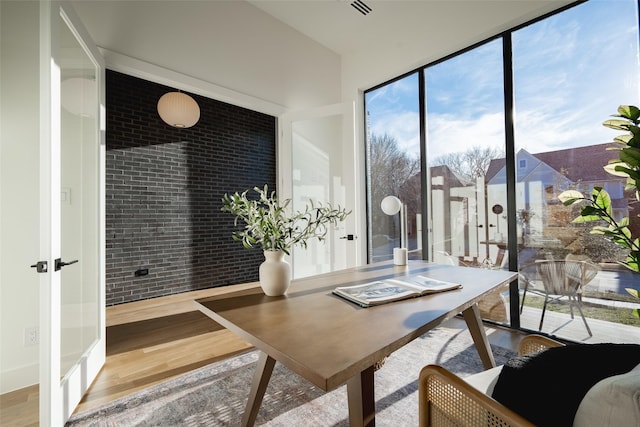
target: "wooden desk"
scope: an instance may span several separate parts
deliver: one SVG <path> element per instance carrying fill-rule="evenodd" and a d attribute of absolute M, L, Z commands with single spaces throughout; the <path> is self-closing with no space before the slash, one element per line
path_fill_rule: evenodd
<path fill-rule="evenodd" d="M 490 270 L 434 264 L 411 260 L 407 266 L 395 266 L 389 262 L 368 265 L 293 281 L 287 295 L 280 297 L 266 297 L 258 287 L 255 294 L 226 298 L 214 297 L 196 300 L 196 304 L 200 311 L 240 336 L 261 351 L 242 424 L 253 426 L 276 360 L 326 391 L 330 391 L 347 383 L 350 426 L 375 426 L 374 377 L 374 364 L 401 347 L 459 313 L 464 317 L 485 368 L 496 366 L 480 317 L 476 302 L 494 289 L 516 279 L 516 273 L 498 270 Z M 434 278 L 462 283 L 462 289 L 366 308 L 362 308 L 330 293 L 336 286 L 365 283 L 372 280 L 419 273 Z"/>

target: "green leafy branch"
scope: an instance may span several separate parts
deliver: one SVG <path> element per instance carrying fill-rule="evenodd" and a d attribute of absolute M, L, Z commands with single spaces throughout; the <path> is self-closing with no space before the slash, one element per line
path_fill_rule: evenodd
<path fill-rule="evenodd" d="M 605 190 L 599 187 L 594 187 L 590 197 L 585 197 L 581 192 L 574 190 L 568 190 L 559 195 L 559 199 L 566 206 L 585 201 L 588 203 L 581 208 L 580 216 L 571 221 L 574 223 L 583 223 L 597 221 L 604 221 L 606 225 L 597 225 L 592 227 L 591 234 L 601 235 L 609 239 L 619 246 L 629 250 L 627 257 L 624 261 L 619 261 L 619 263 L 636 272 L 640 272 L 640 239 L 636 238 L 634 239 L 629 228 L 629 217 L 622 218 L 618 223 L 612 215 L 612 205 L 610 196 Z"/>
<path fill-rule="evenodd" d="M 619 158 L 611 160 L 604 168 L 610 174 L 627 178 L 626 189 L 635 191 L 636 199 L 640 201 L 640 126 L 640 109 L 634 106 L 621 105 L 618 109 L 618 114 L 612 116 L 619 118 L 605 121 L 603 125 L 612 129 L 625 131 L 627 133 L 617 136 L 613 142 L 615 146 L 609 149 L 619 151 Z"/>
<path fill-rule="evenodd" d="M 632 236 L 628 217 L 622 218 L 618 223 L 613 216 L 612 205 L 610 196 L 603 188 L 594 187 L 589 198 L 576 190 L 569 190 L 559 194 L 559 199 L 566 207 L 578 203 L 587 202 L 582 208 L 579 216 L 573 220 L 575 224 L 596 221 L 602 221 L 606 224 L 592 227 L 591 233 L 602 235 L 621 247 L 629 250 L 627 258 L 619 263 L 636 272 L 640 272 L 640 238 Z M 635 192 L 636 200 L 640 202 L 640 108 L 630 105 L 620 105 L 614 119 L 608 120 L 603 123 L 605 127 L 626 132 L 614 138 L 613 145 L 610 149 L 620 152 L 618 158 L 610 160 L 603 168 L 610 174 L 626 178 L 625 190 L 631 190 Z M 638 291 L 627 287 L 626 291 L 632 295 L 640 297 Z M 634 314 L 640 318 L 640 310 L 635 310 Z"/>
<path fill-rule="evenodd" d="M 229 212 L 235 216 L 234 225 L 241 221 L 245 223 L 244 229 L 233 232 L 232 236 L 234 240 L 241 241 L 245 249 L 258 246 L 265 250 L 280 250 L 288 254 L 294 245 L 299 245 L 306 248 L 308 239 L 316 238 L 320 241 L 324 240 L 328 231 L 328 224 L 336 225 L 340 221 L 345 220 L 349 212 L 339 207 L 334 209 L 330 204 L 314 203 L 311 199 L 303 211 L 290 212 L 291 199 L 286 199 L 280 203 L 274 192 L 269 193 L 267 184 L 261 190 L 258 186 L 253 189 L 258 195 L 258 199 L 249 199 L 247 190 L 241 193 L 225 194 L 222 200 L 223 204 L 222 211 Z"/>

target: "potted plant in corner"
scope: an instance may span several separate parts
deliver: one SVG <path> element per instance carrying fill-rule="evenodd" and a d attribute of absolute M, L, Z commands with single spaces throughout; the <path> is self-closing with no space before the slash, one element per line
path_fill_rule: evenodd
<path fill-rule="evenodd" d="M 585 196 L 581 192 L 574 190 L 565 191 L 559 195 L 559 199 L 566 207 L 578 203 L 585 202 L 578 217 L 573 220 L 574 224 L 597 221 L 602 225 L 596 225 L 591 229 L 591 233 L 604 236 L 628 251 L 626 259 L 618 262 L 634 272 L 640 272 L 640 237 L 632 235 L 629 218 L 625 217 L 618 221 L 614 218 L 611 198 L 607 191 L 600 187 L 594 187 L 590 196 Z M 635 192 L 636 203 L 640 203 L 640 109 L 632 105 L 620 105 L 614 119 L 605 121 L 602 125 L 617 130 L 621 130 L 626 133 L 615 137 L 612 149 L 619 151 L 619 158 L 611 160 L 604 168 L 609 173 L 617 176 L 626 177 L 626 189 Z M 631 288 L 625 290 L 636 297 L 640 297 L 639 291 Z M 634 310 L 635 315 L 640 317 L 640 310 Z"/>
<path fill-rule="evenodd" d="M 259 271 L 260 285 L 267 296 L 276 296 L 285 294 L 290 284 L 291 276 L 291 267 L 284 259 L 284 254 L 290 255 L 291 248 L 296 245 L 306 248 L 308 240 L 316 238 L 323 242 L 328 231 L 328 225 L 335 225 L 340 221 L 345 220 L 349 212 L 339 207 L 334 209 L 329 203 L 325 204 L 309 202 L 303 211 L 294 211 L 290 208 L 291 198 L 280 202 L 273 191 L 269 193 L 267 185 L 262 188 L 254 187 L 253 191 L 257 193 L 257 199 L 248 197 L 249 190 L 239 193 L 225 194 L 222 199 L 223 204 L 222 211 L 230 212 L 235 217 L 234 226 L 241 220 L 245 224 L 244 228 L 233 232 L 232 238 L 241 242 L 245 248 L 260 247 L 264 252 L 265 260 L 260 266 Z"/>

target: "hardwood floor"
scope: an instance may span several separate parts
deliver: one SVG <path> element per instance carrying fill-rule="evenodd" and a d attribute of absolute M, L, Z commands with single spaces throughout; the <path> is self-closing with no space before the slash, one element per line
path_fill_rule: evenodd
<path fill-rule="evenodd" d="M 17 427 L 30 426 L 38 427 L 38 390 L 38 385 L 29 387 L 12 392 L 0 395 L 0 425 L 4 427 L 6 426 Z"/>
<path fill-rule="evenodd" d="M 192 300 L 212 296 L 223 296 L 249 292 L 258 284 L 246 284 L 186 293 L 109 307 L 106 311 L 107 331 L 106 363 L 76 410 L 84 411 L 216 361 L 249 350 L 250 345 L 196 310 Z M 38 425 L 38 390 L 36 385 L 0 396 L 0 425 L 20 427 Z M 491 343 L 505 347 L 516 348 L 522 335 L 504 329 L 491 327 L 486 329 Z M 448 326 L 466 329 L 465 321 L 455 318 L 447 322 Z"/>
<path fill-rule="evenodd" d="M 186 293 L 116 306 L 107 310 L 107 357 L 105 365 L 76 410 L 81 411 L 87 410 L 170 378 L 219 360 L 249 350 L 251 346 L 195 309 L 193 300 L 207 296 L 235 295 L 255 288 L 255 285 L 241 285 Z"/>
<path fill-rule="evenodd" d="M 257 284 L 231 286 L 191 292 L 110 307 L 106 308 L 107 340 L 105 365 L 75 411 L 84 411 L 197 368 L 251 349 L 250 345 L 196 310 L 192 300 L 212 296 L 234 295 L 255 288 Z M 27 388 L 0 395 L 0 426 L 5 427 L 38 426 L 38 386 Z"/>

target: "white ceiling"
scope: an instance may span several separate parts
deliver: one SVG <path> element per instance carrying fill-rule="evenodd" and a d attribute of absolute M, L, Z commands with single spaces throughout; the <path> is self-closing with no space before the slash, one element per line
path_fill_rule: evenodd
<path fill-rule="evenodd" d="M 352 6 L 353 0 L 72 0 L 74 8 L 96 44 L 108 52 L 107 67 L 228 102 L 276 115 L 284 109 L 298 109 L 338 102 L 343 97 L 352 97 L 357 91 L 374 86 L 573 2 L 573 0 L 357 0 L 372 8 L 365 16 Z M 140 64 L 130 65 L 129 57 L 146 64 L 140 72 Z M 153 77 L 166 70 L 164 79 Z"/>
<path fill-rule="evenodd" d="M 573 1 L 559 0 L 376 0 L 246 0 L 251 4 L 335 52 L 341 55 L 351 54 L 378 45 L 388 45 L 390 41 L 401 42 L 411 37 L 424 37 L 424 41 L 432 41 L 440 34 L 447 34 L 451 29 L 457 27 L 460 32 L 465 33 L 467 20 L 484 21 L 486 15 L 501 13 L 508 19 L 502 29 L 507 29 L 559 8 Z M 371 9 L 365 16 L 352 3 L 359 3 Z M 488 29 L 486 37 L 495 35 L 494 28 Z M 486 18 L 487 25 L 492 25 L 491 20 Z M 447 43 L 442 38 L 438 43 Z"/>

